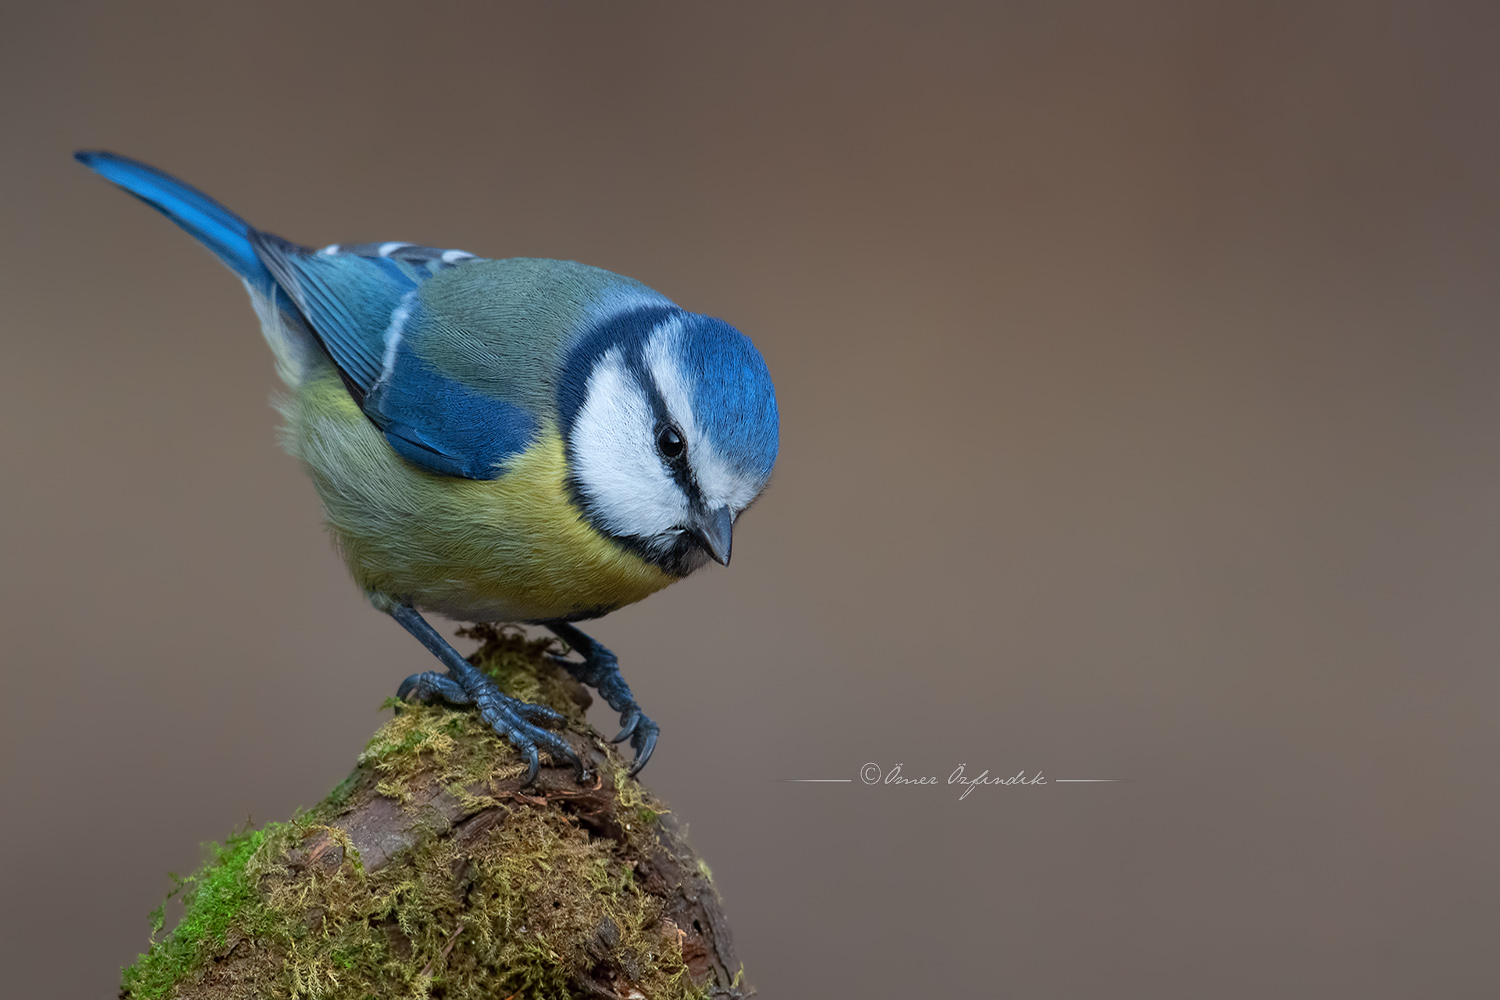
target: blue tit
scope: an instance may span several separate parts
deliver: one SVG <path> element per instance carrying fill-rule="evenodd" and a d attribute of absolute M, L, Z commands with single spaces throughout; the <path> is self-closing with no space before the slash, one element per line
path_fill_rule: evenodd
<path fill-rule="evenodd" d="M 637 281 L 577 262 L 526 258 L 494 259 L 396 241 L 307 248 L 253 228 L 213 199 L 151 166 L 106 152 L 79 152 L 76 159 L 164 214 L 211 250 L 246 286 L 287 393 L 279 401 L 285 447 L 306 465 L 348 569 L 372 602 L 418 639 L 447 669 L 413 674 L 399 687 L 398 696 L 472 707 L 528 760 L 528 783 L 538 774 L 540 750 L 586 774 L 581 758 L 556 732 L 558 713 L 505 695 L 423 618 L 423 609 L 468 621 L 525 623 L 546 626 L 582 658 L 558 660 L 619 713 L 639 771 L 652 754 L 660 728 L 641 712 L 611 652 L 574 626 L 646 597 L 713 560 L 728 565 L 734 521 L 766 487 L 778 450 L 779 421 L 774 388 L 764 360 L 750 340 L 724 321 L 686 311 Z"/>

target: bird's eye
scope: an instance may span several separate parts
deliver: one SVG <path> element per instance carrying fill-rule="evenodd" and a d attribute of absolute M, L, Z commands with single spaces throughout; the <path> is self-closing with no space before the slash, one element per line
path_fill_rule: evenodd
<path fill-rule="evenodd" d="M 675 427 L 669 425 L 664 427 L 658 432 L 657 439 L 658 448 L 662 455 L 669 460 L 674 460 L 680 457 L 685 449 L 685 442 Z"/>

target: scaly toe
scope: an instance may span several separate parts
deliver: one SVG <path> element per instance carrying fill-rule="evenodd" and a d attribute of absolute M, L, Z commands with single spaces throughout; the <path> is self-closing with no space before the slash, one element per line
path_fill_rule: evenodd
<path fill-rule="evenodd" d="M 398 688 L 397 697 L 405 702 L 413 696 L 419 701 L 428 703 L 439 700 L 449 704 L 461 706 L 472 704 L 473 700 L 463 687 L 455 680 L 447 675 L 432 670 L 407 677 Z"/>
<path fill-rule="evenodd" d="M 560 713 L 547 706 L 525 702 L 517 702 L 514 707 L 517 715 L 529 723 L 546 728 L 561 728 L 566 722 L 566 718 Z"/>
<path fill-rule="evenodd" d="M 581 759 L 571 746 L 557 734 L 530 721 L 528 717 L 534 715 L 546 720 L 564 721 L 559 714 L 545 707 L 519 701 L 496 691 L 481 698 L 481 718 L 494 732 L 512 745 L 528 759 L 528 771 L 522 784 L 531 784 L 539 772 L 538 751 L 544 749 L 555 762 L 566 761 L 574 766 L 581 783 L 586 774 L 586 769 Z"/>

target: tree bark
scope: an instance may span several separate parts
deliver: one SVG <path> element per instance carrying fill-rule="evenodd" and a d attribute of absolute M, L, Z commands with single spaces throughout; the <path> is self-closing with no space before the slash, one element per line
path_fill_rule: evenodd
<path fill-rule="evenodd" d="M 549 643 L 485 627 L 472 632 L 483 644 L 471 661 L 495 674 L 509 692 L 563 711 L 569 720 L 563 736 L 589 765 L 593 780 L 580 786 L 571 766 L 545 763 L 533 785 L 521 786 L 525 764 L 466 709 L 405 705 L 375 736 L 351 776 L 317 807 L 291 820 L 233 838 L 204 870 L 186 881 L 185 914 L 175 930 L 126 972 L 121 998 L 378 997 L 670 997 L 750 997 L 711 876 L 663 805 L 626 774 L 622 760 L 583 719 L 589 693 L 545 658 Z"/>

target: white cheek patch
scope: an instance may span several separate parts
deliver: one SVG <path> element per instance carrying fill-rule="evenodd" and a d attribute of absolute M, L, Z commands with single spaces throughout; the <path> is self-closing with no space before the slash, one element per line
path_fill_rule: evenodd
<path fill-rule="evenodd" d="M 682 329 L 681 321 L 674 317 L 654 331 L 643 351 L 644 359 L 671 418 L 683 432 L 688 460 L 704 500 L 710 509 L 727 506 L 734 515 L 746 508 L 755 498 L 763 484 L 753 475 L 745 473 L 723 457 L 699 426 L 693 411 L 691 386 L 676 360 Z"/>
<path fill-rule="evenodd" d="M 655 420 L 645 394 L 630 377 L 618 348 L 608 351 L 595 366 L 587 384 L 584 402 L 575 418 L 571 434 L 573 464 L 578 483 L 593 511 L 610 533 L 647 538 L 663 536 L 682 524 L 688 513 L 687 499 L 659 460 L 654 439 Z"/>

